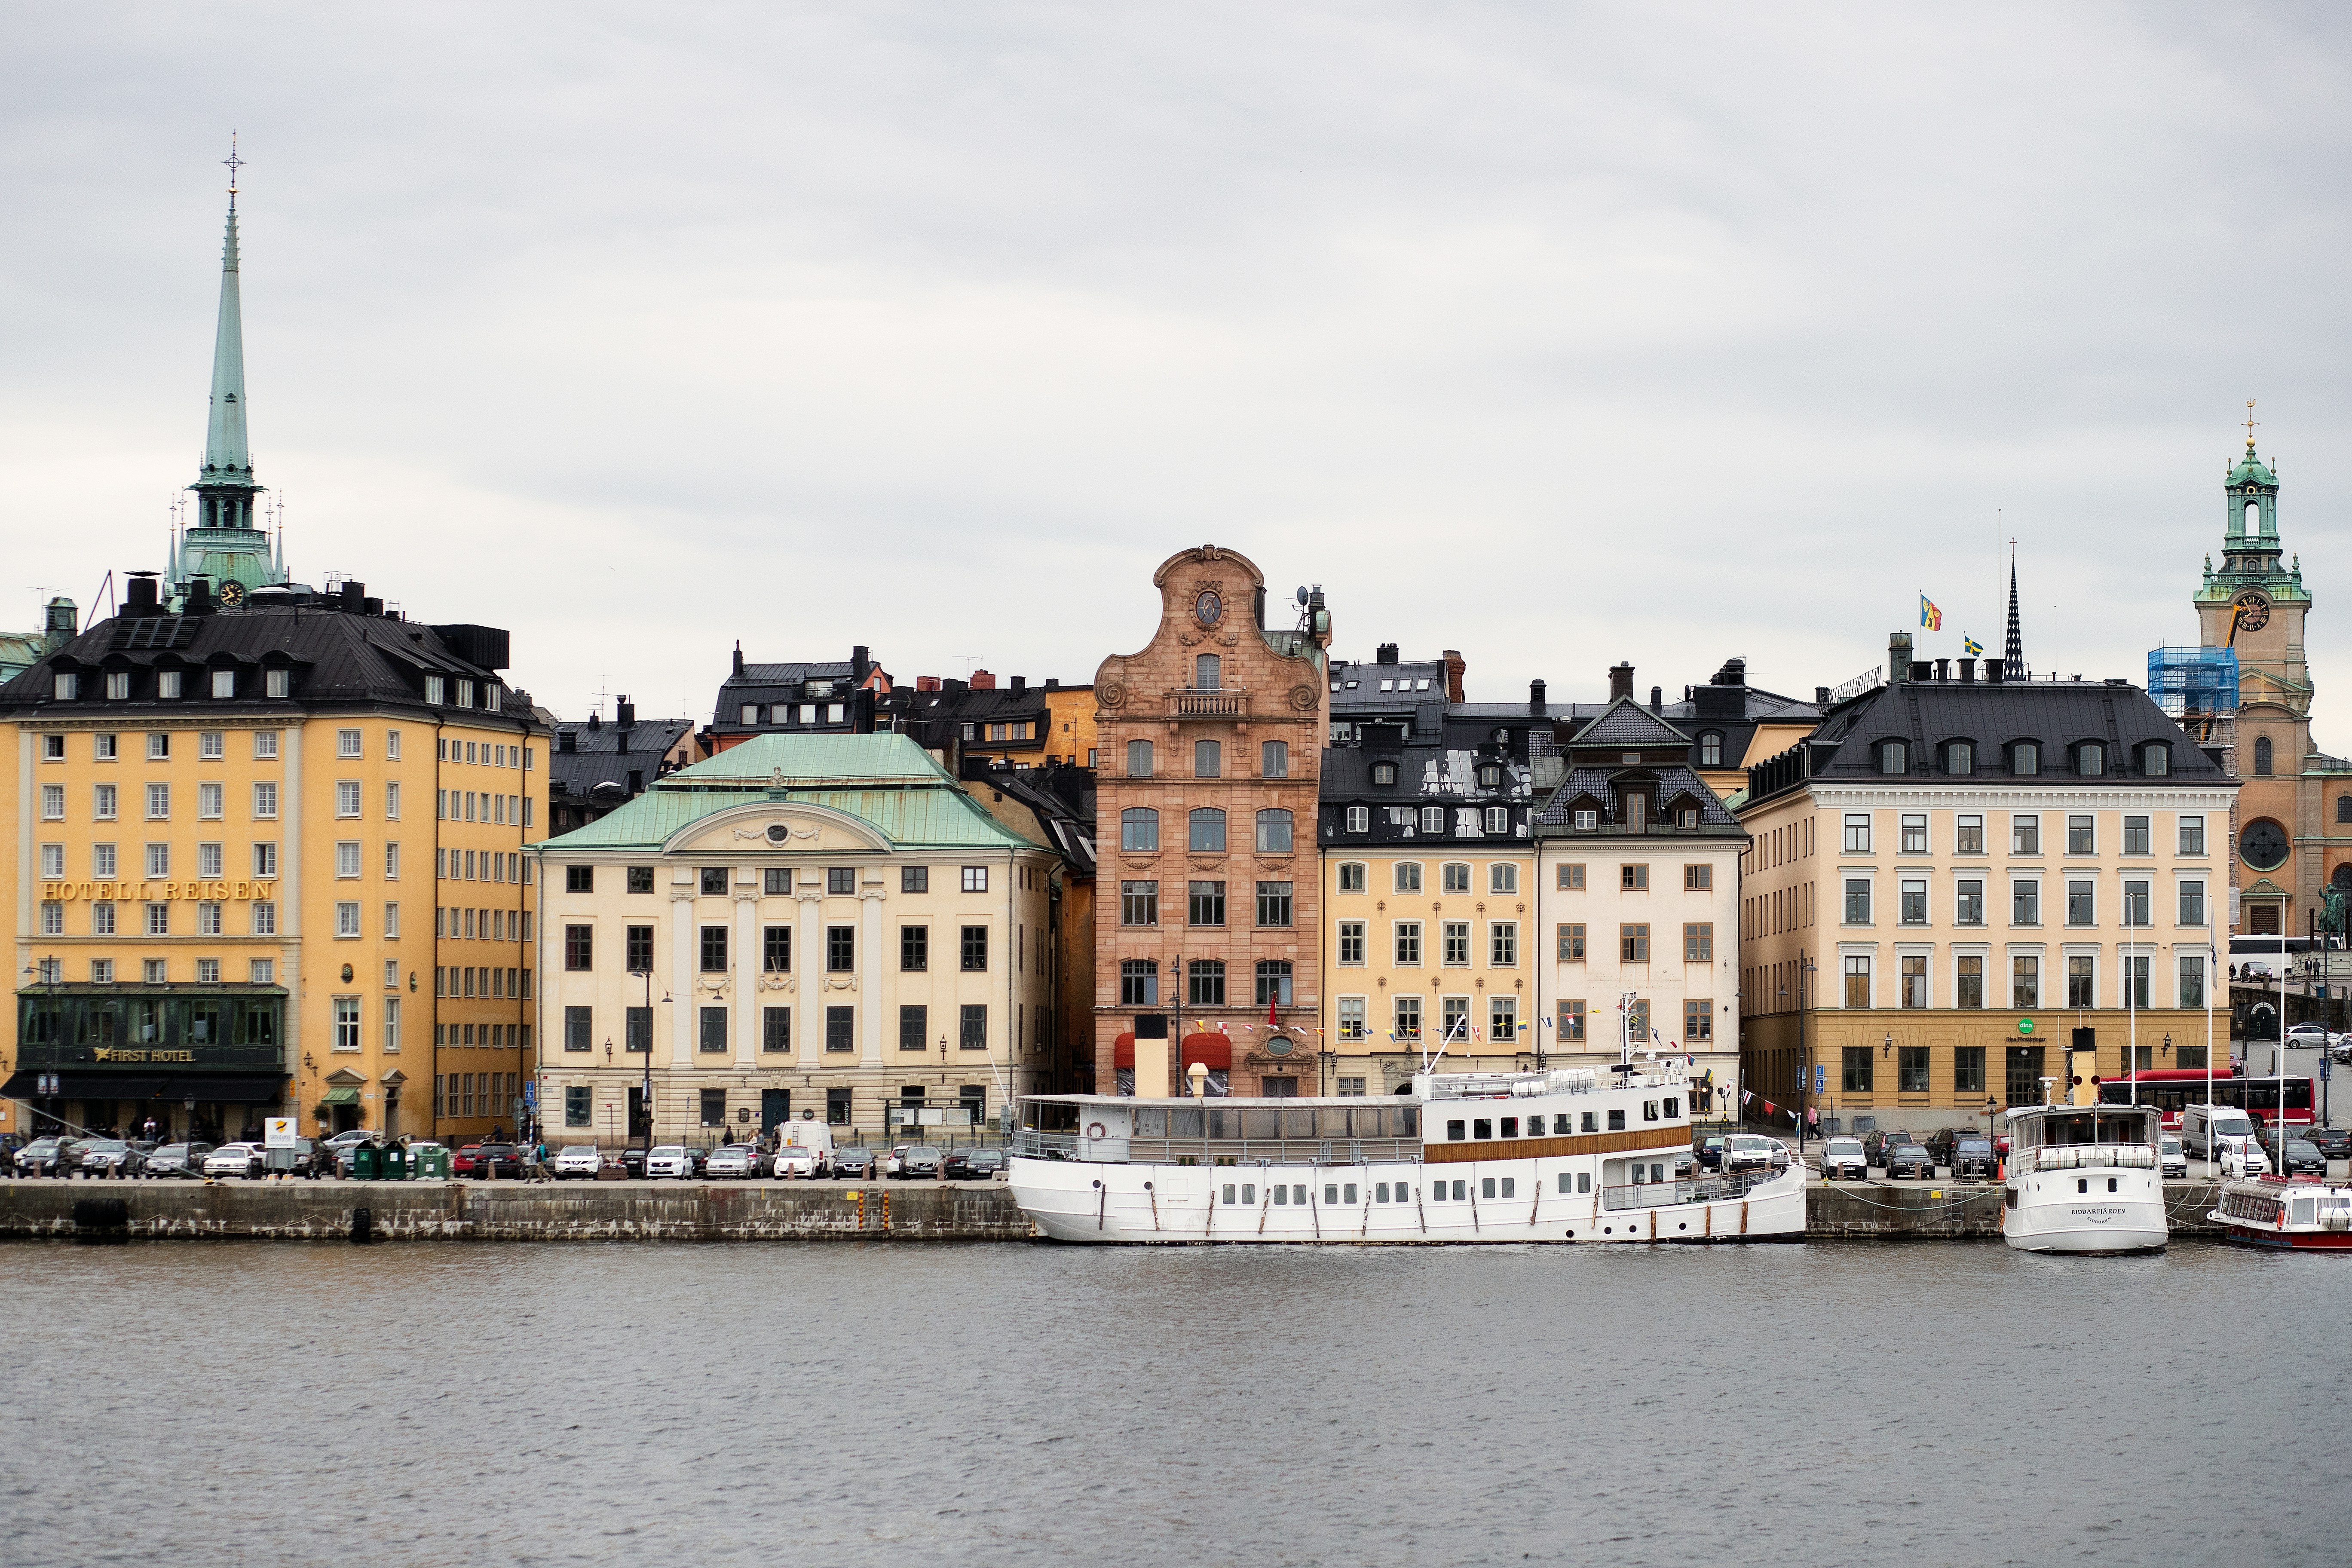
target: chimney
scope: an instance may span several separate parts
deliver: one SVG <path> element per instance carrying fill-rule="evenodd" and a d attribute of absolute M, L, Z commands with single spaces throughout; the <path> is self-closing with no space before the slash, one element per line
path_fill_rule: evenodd
<path fill-rule="evenodd" d="M 1447 672 L 1447 691 L 1449 703 L 1460 703 L 1465 701 L 1464 688 L 1464 676 L 1467 666 L 1458 650 L 1446 649 L 1443 655 L 1443 661 Z"/>
<path fill-rule="evenodd" d="M 363 583 L 356 580 L 347 580 L 341 585 L 339 608 L 344 613 L 357 615 L 365 613 L 365 595 Z"/>
<path fill-rule="evenodd" d="M 1379 644 L 1376 650 L 1376 663 L 1382 665 L 1394 665 L 1399 663 L 1399 646 L 1393 643 Z"/>
<path fill-rule="evenodd" d="M 1888 661 L 1887 679 L 1891 684 L 1901 684 L 1910 679 L 1912 638 L 1908 632 L 1897 631 L 1890 635 L 1888 645 Z"/>
<path fill-rule="evenodd" d="M 1939 658 L 1934 660 L 1934 679 L 1938 682 L 1948 682 L 1951 679 L 1949 671 L 1949 660 L 1945 658 Z"/>
<path fill-rule="evenodd" d="M 1626 662 L 1611 667 L 1609 673 L 1609 700 L 1613 701 L 1633 697 L 1634 667 L 1632 663 Z"/>
<path fill-rule="evenodd" d="M 1961 683 L 1974 683 L 1976 679 L 1976 659 L 1972 658 L 1962 658 L 1958 660 L 1958 678 Z"/>
<path fill-rule="evenodd" d="M 2005 682 L 2005 665 L 2003 660 L 1990 658 L 1984 659 L 1984 671 L 1986 681 L 1992 684 L 2000 684 Z"/>
<path fill-rule="evenodd" d="M 1814 700 L 1816 705 L 1825 708 L 1832 703 L 1832 689 L 1825 685 L 1817 685 L 1815 689 Z"/>
<path fill-rule="evenodd" d="M 1046 690 L 1055 690 L 1059 689 L 1060 683 L 1058 678 L 1046 678 L 1043 683 L 1043 689 Z"/>
<path fill-rule="evenodd" d="M 996 678 L 992 673 L 983 669 L 975 669 L 970 679 L 970 689 L 977 691 L 995 689 L 997 686 Z"/>
<path fill-rule="evenodd" d="M 593 710 L 587 727 L 593 731 L 601 731 L 602 725 L 601 713 Z"/>
<path fill-rule="evenodd" d="M 202 616 L 213 614 L 215 608 L 209 579 L 202 574 L 188 579 L 183 609 L 183 615 Z"/>
<path fill-rule="evenodd" d="M 1662 687 L 1654 684 L 1651 689 L 1649 703 L 1650 711 L 1654 715 L 1660 714 L 1662 707 Z"/>
<path fill-rule="evenodd" d="M 159 611 L 157 580 L 152 573 L 129 574 L 126 584 L 127 591 L 121 614 L 134 618 L 155 616 Z"/>
<path fill-rule="evenodd" d="M 936 692 L 941 689 L 940 679 L 933 676 L 922 676 L 916 679 L 916 689 L 919 693 L 927 692 Z"/>
<path fill-rule="evenodd" d="M 46 630 L 57 639 L 70 639 L 78 632 L 78 607 L 73 600 L 60 595 L 52 597 L 46 605 L 47 615 Z"/>
<path fill-rule="evenodd" d="M 862 684 L 872 668 L 868 645 L 856 645 L 853 647 L 852 669 L 853 684 Z"/>
<path fill-rule="evenodd" d="M 1529 708 L 1531 712 L 1540 715 L 1547 711 L 1547 685 L 1542 678 L 1535 678 L 1529 683 Z"/>
<path fill-rule="evenodd" d="M 382 618 L 383 611 L 383 603 L 380 596 L 369 596 L 363 600 L 363 613 L 373 618 Z"/>
<path fill-rule="evenodd" d="M 1024 691 L 1026 688 L 1025 676 L 1014 675 L 1010 678 L 1010 689 L 1016 692 Z"/>
<path fill-rule="evenodd" d="M 616 726 L 625 731 L 631 729 L 635 721 L 635 708 L 630 698 L 625 694 L 618 698 L 616 705 Z"/>
<path fill-rule="evenodd" d="M 745 665 L 739 638 L 735 643 L 732 657 L 732 673 L 735 678 L 741 678 L 745 671 Z"/>

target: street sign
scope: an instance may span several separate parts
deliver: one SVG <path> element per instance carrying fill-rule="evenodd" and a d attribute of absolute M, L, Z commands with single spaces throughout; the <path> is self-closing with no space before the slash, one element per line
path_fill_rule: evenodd
<path fill-rule="evenodd" d="M 1813 1086 L 1812 1092 L 1817 1095 L 1824 1094 L 1826 1090 L 1826 1065 L 1816 1063 L 1813 1068 Z"/>
<path fill-rule="evenodd" d="M 536 1104 L 536 1079 L 526 1079 L 522 1085 L 523 1094 L 523 1103 L 528 1106 Z"/>
<path fill-rule="evenodd" d="M 297 1120 L 289 1117 L 272 1117 L 265 1120 L 265 1147 L 270 1150 L 295 1150 L 298 1146 Z"/>

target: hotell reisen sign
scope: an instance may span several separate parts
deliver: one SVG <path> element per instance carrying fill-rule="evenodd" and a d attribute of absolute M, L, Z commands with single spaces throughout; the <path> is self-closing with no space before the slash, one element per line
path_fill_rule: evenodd
<path fill-rule="evenodd" d="M 94 900 L 132 902 L 200 901 L 212 902 L 252 901 L 275 898 L 279 885 L 274 881 L 222 880 L 42 881 L 40 899 L 52 901 Z"/>

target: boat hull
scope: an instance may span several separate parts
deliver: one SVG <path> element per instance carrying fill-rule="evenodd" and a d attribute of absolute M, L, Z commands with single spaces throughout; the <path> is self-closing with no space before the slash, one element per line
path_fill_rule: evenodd
<path fill-rule="evenodd" d="M 2225 1222 L 2224 1239 L 2232 1244 L 2268 1249 L 2325 1252 L 2352 1256 L 2352 1234 L 2339 1231 L 2289 1230 L 2251 1226 Z"/>
<path fill-rule="evenodd" d="M 1095 1245 L 1518 1245 L 1533 1242 L 1728 1242 L 1801 1239 L 1806 1224 L 1802 1171 L 1784 1173 L 1734 1197 L 1609 1209 L 1596 1193 L 1559 1194 L 1555 1168 L 1541 1160 L 1434 1165 L 1208 1167 L 1013 1158 L 1007 1175 L 1013 1197 L 1045 1239 Z M 1464 1201 L 1432 1201 L 1427 1194 L 1440 1172 L 1473 1194 Z M 1411 1199 L 1376 1200 L 1382 1188 L 1412 1193 Z M 1272 1202 L 1277 1183 L 1287 1200 L 1303 1194 L 1306 1201 Z M 1482 1196 L 1492 1180 L 1497 1195 Z"/>
<path fill-rule="evenodd" d="M 2152 1171 L 2131 1170 L 2120 1173 L 2098 1172 L 2101 1179 L 2116 1173 L 2121 1189 L 2115 1193 L 2081 1194 L 2074 1191 L 2074 1171 L 2053 1176 L 2012 1178 L 2004 1199 L 2003 1236 L 2009 1246 L 2021 1250 L 2059 1254 L 2123 1254 L 2160 1250 L 2168 1244 L 2168 1226 L 2160 1180 Z"/>

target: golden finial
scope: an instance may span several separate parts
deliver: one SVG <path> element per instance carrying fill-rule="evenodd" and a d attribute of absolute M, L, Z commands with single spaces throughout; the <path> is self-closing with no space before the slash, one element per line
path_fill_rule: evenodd
<path fill-rule="evenodd" d="M 2255 400 L 2250 398 L 2245 405 L 2249 413 L 2246 420 L 2247 435 L 2247 452 L 2252 456 L 2255 449 L 2254 430 L 2256 423 L 2253 417 L 2253 412 L 2256 405 Z"/>

